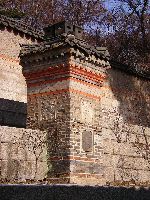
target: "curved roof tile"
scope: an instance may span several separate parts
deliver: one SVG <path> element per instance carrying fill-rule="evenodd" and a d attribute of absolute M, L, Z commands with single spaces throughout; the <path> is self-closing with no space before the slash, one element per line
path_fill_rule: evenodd
<path fill-rule="evenodd" d="M 19 20 L 12 18 L 7 17 L 3 15 L 0 15 L 0 24 L 4 25 L 6 27 L 11 27 L 13 29 L 17 30 L 37 39 L 43 39 L 44 35 L 45 34 L 41 31 L 37 29 L 32 28 L 26 24 L 24 23 L 20 20 Z"/>

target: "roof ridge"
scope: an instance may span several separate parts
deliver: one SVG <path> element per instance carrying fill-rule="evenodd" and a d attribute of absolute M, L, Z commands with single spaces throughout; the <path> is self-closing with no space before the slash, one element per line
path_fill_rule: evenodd
<path fill-rule="evenodd" d="M 132 75 L 140 77 L 146 79 L 150 80 L 150 73 L 149 71 L 145 71 L 145 70 L 139 67 L 135 66 L 127 65 L 128 64 L 117 62 L 119 61 L 110 60 L 110 63 L 112 67 L 125 72 Z"/>
<path fill-rule="evenodd" d="M 68 44 L 72 47 L 77 47 L 79 48 L 86 53 L 86 54 L 91 55 L 91 54 L 101 58 L 107 61 L 108 61 L 110 56 L 108 51 L 105 47 L 105 50 L 100 50 L 96 48 L 96 46 L 89 45 L 85 40 L 82 40 L 77 38 L 73 35 L 69 34 L 70 35 L 61 35 L 61 37 L 58 37 L 53 40 L 50 40 L 44 41 L 41 43 L 37 45 L 32 44 L 30 45 L 21 45 L 22 49 L 21 50 L 20 56 L 23 56 L 28 54 L 40 52 L 40 51 L 43 52 L 49 49 L 50 48 L 54 48 L 59 46 L 63 44 L 61 43 Z M 59 44 L 60 45 L 55 45 L 55 44 Z"/>
<path fill-rule="evenodd" d="M 30 27 L 29 25 L 20 20 L 8 17 L 4 15 L 0 14 L 0 24 L 3 24 L 4 26 L 8 26 L 12 28 L 17 29 L 17 30 L 29 35 L 34 37 L 37 38 L 43 39 L 44 37 L 44 33 L 42 31 L 35 28 Z"/>

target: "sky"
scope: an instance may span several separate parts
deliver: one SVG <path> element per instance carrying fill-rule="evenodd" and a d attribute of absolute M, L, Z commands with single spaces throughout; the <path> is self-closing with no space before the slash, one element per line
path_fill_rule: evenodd
<path fill-rule="evenodd" d="M 127 9 L 127 7 L 126 3 L 122 3 L 118 1 L 120 0 L 105 0 L 105 3 L 104 3 L 107 9 L 111 10 L 115 7 L 118 7 L 118 5 L 122 5 L 125 10 Z"/>
<path fill-rule="evenodd" d="M 110 10 L 114 8 L 116 4 L 118 4 L 117 0 L 106 0 L 105 3 L 106 8 L 110 9 Z"/>

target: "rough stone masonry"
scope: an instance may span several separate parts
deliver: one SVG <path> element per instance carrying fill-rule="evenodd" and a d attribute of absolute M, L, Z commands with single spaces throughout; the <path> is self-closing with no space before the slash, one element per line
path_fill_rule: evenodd
<path fill-rule="evenodd" d="M 27 132 L 36 129 L 41 133 L 46 133 L 46 140 L 38 144 L 44 148 L 46 143 L 46 151 L 42 150 L 44 153 L 42 160 L 46 154 L 46 163 L 44 159 L 45 166 L 43 170 L 47 173 L 42 173 L 41 179 L 45 178 L 51 183 L 67 183 L 97 185 L 118 185 L 129 186 L 133 185 L 140 186 L 149 186 L 150 168 L 150 89 L 149 75 L 144 76 L 124 69 L 122 65 L 111 65 L 107 49 L 103 47 L 94 47 L 87 44 L 82 38 L 83 33 L 81 29 L 75 26 L 65 23 L 60 23 L 45 29 L 45 36 L 49 39 L 38 44 L 28 45 L 22 45 L 22 49 L 20 55 L 20 64 L 23 68 L 23 76 L 25 77 L 27 86 L 27 128 Z M 7 166 L 1 169 L 10 172 Z M 43 169 L 38 166 L 37 171 Z M 37 143 L 32 140 L 31 144 Z M 38 175 L 34 180 L 39 179 Z M 33 179 L 33 175 L 29 177 Z"/>

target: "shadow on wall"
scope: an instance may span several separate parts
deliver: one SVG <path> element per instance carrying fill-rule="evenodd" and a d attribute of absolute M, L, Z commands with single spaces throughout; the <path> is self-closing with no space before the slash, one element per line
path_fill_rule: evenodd
<path fill-rule="evenodd" d="M 27 108 L 27 104 L 22 102 L 16 101 L 0 98 L 0 125 L 3 126 L 7 126 L 21 128 L 25 128 L 26 126 Z"/>
<path fill-rule="evenodd" d="M 0 188 L 1 200 L 15 200 L 13 199 L 22 200 L 47 200 L 45 199 L 57 200 L 61 199 L 62 200 L 149 200 L 150 194 L 150 189 L 146 189 L 142 188 L 138 190 L 134 188 L 112 187 L 101 187 L 79 186 L 53 185 L 49 185 L 43 186 L 45 185 L 33 186 L 34 185 L 28 186 L 23 185 L 17 186 L 2 186 L 1 184 Z"/>
<path fill-rule="evenodd" d="M 119 113 L 122 118 L 124 123 L 128 123 L 129 124 L 142 126 L 146 127 L 150 127 L 150 81 L 142 78 L 138 78 L 132 75 L 130 75 L 124 72 L 122 72 L 116 69 L 111 69 L 108 73 L 109 81 L 111 89 L 112 90 L 115 97 L 118 100 L 119 104 Z"/>

